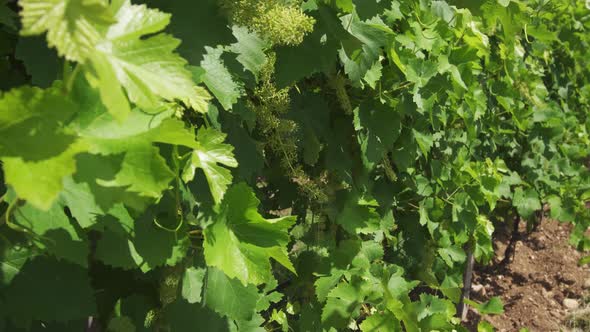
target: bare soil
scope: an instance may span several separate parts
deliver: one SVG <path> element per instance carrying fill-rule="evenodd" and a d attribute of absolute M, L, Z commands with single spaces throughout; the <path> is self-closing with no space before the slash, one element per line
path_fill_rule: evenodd
<path fill-rule="evenodd" d="M 565 331 L 572 330 L 571 319 L 588 307 L 588 299 L 590 284 L 590 268 L 577 266 L 582 254 L 568 244 L 570 225 L 549 220 L 542 222 L 534 232 L 525 235 L 526 229 L 521 225 L 521 240 L 516 243 L 514 260 L 505 266 L 495 263 L 489 266 L 476 266 L 475 270 L 471 298 L 477 301 L 485 301 L 494 296 L 500 296 L 504 304 L 505 313 L 501 315 L 481 317 L 477 312 L 469 310 L 467 326 L 470 330 L 477 331 L 477 324 L 482 318 L 490 323 L 499 331 L 518 331 L 526 327 L 530 332 L 543 331 Z M 508 230 L 499 230 L 495 241 L 496 261 L 500 261 L 509 242 L 510 235 Z M 574 331 L 590 331 L 590 326 L 580 326 Z"/>

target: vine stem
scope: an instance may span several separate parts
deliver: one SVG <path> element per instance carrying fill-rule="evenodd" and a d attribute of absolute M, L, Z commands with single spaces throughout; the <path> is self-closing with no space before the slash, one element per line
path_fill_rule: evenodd
<path fill-rule="evenodd" d="M 62 79 L 65 85 L 64 86 L 65 92 L 67 93 L 71 92 L 76 76 L 77 76 L 81 69 L 81 65 L 74 65 L 74 66 L 73 70 L 71 70 L 69 61 L 65 61 L 63 67 Z"/>
<path fill-rule="evenodd" d="M 473 269 L 474 265 L 474 260 L 473 251 L 470 245 L 467 255 L 467 261 L 464 273 L 463 280 L 463 288 L 462 292 L 461 299 L 458 305 L 458 314 L 461 318 L 461 321 L 466 321 L 468 312 L 468 307 L 464 300 L 470 298 L 470 293 L 472 282 Z"/>
<path fill-rule="evenodd" d="M 71 92 L 73 85 L 75 81 L 76 77 L 80 71 L 81 66 L 80 65 L 76 65 L 74 68 L 74 69 L 70 74 L 67 80 L 66 85 L 67 92 Z"/>

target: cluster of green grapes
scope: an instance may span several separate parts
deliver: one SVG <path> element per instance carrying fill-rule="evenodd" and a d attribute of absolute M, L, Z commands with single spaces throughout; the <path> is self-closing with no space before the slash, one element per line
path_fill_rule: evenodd
<path fill-rule="evenodd" d="M 274 45 L 297 45 L 301 43 L 306 34 L 310 33 L 313 29 L 315 21 L 313 18 L 303 13 L 300 7 L 302 1 L 274 0 L 220 0 L 222 7 L 226 10 L 231 21 L 235 24 L 247 27 L 256 32 Z"/>
<path fill-rule="evenodd" d="M 259 74 L 259 81 L 250 98 L 247 102 L 247 106 L 257 114 L 257 130 L 264 138 L 264 149 L 279 159 L 281 166 L 292 180 L 310 200 L 318 202 L 326 201 L 327 196 L 321 188 L 321 179 L 312 179 L 303 169 L 298 160 L 298 144 L 295 133 L 298 129 L 295 122 L 284 117 L 289 110 L 291 100 L 289 95 L 291 87 L 281 89 L 277 88 L 274 82 L 274 68 L 276 60 L 276 54 L 271 51 L 267 53 L 268 59 L 264 67 Z M 308 33 L 312 32 L 315 20 L 302 12 L 301 7 L 302 0 L 220 0 L 221 7 L 225 10 L 232 23 L 237 25 L 244 26 L 260 35 L 274 46 L 287 45 L 293 46 L 300 44 Z"/>
<path fill-rule="evenodd" d="M 327 196 L 321 186 L 321 181 L 312 179 L 303 169 L 299 162 L 297 137 L 293 134 L 298 130 L 297 125 L 294 121 L 283 117 L 289 110 L 291 102 L 289 93 L 291 88 L 278 89 L 274 82 L 274 67 L 276 59 L 276 53 L 269 52 L 267 62 L 260 73 L 260 80 L 251 97 L 247 102 L 247 106 L 256 114 L 258 130 L 264 138 L 264 147 L 280 160 L 281 167 L 285 170 L 294 183 L 296 183 L 303 192 L 311 201 L 320 202 L 327 200 Z"/>

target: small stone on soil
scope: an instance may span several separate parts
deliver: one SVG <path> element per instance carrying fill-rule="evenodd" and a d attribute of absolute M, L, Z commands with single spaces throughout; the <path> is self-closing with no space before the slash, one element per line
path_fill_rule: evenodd
<path fill-rule="evenodd" d="M 563 301 L 563 306 L 567 308 L 567 309 L 574 310 L 578 308 L 579 306 L 579 302 L 575 299 L 565 298 Z"/>

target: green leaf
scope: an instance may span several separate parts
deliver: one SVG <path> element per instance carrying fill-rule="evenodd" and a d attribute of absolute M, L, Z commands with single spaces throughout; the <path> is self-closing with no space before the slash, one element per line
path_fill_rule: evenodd
<path fill-rule="evenodd" d="M 317 298 L 321 303 L 325 302 L 329 293 L 340 281 L 343 275 L 343 271 L 335 270 L 337 271 L 332 271 L 331 275 L 327 276 L 319 277 L 314 283 L 315 289 L 315 293 Z"/>
<path fill-rule="evenodd" d="M 139 193 L 140 195 L 157 198 L 161 196 L 162 191 L 168 188 L 170 181 L 174 178 L 174 174 L 167 165 L 166 161 L 160 154 L 158 148 L 154 146 L 141 144 L 134 147 L 126 152 L 121 165 L 121 169 L 113 180 L 109 181 L 101 181 L 101 185 L 107 187 L 127 187 L 128 191 Z"/>
<path fill-rule="evenodd" d="M 438 252 L 441 257 L 449 267 L 453 267 L 455 262 L 456 263 L 461 263 L 465 261 L 466 257 L 464 250 L 460 248 L 455 246 L 450 246 L 452 247 L 444 248 L 440 248 L 439 247 Z"/>
<path fill-rule="evenodd" d="M 17 276 L 25 263 L 37 255 L 36 251 L 32 248 L 19 245 L 15 245 L 8 248 L 0 247 L 0 274 L 3 276 L 0 279 L 0 286 L 5 286 L 10 284 L 13 279 Z"/>
<path fill-rule="evenodd" d="M 43 88 L 50 87 L 55 80 L 59 77 L 60 70 L 63 66 L 62 60 L 59 59 L 57 53 L 46 45 L 45 39 L 41 37 L 28 37 L 24 38 L 19 38 L 15 51 L 15 57 L 23 62 L 26 68 L 27 74 L 31 75 L 31 81 L 33 85 Z"/>
<path fill-rule="evenodd" d="M 182 0 L 175 1 L 161 0 L 146 0 L 145 3 L 152 7 L 156 7 L 162 10 L 173 14 L 173 19 L 168 27 L 169 31 L 173 31 L 175 36 L 181 39 L 182 43 L 179 48 L 180 54 L 189 61 L 191 65 L 198 65 L 202 59 L 206 46 L 221 45 L 228 45 L 235 41 L 232 31 L 228 27 L 227 12 L 220 10 L 218 0 L 204 0 L 200 1 Z M 195 33 L 196 31 L 205 32 L 208 33 Z"/>
<path fill-rule="evenodd" d="M 267 330 L 263 327 L 262 327 L 265 323 L 266 322 L 264 318 L 259 314 L 257 313 L 249 320 L 236 320 L 237 331 L 256 332 L 266 332 Z"/>
<path fill-rule="evenodd" d="M 355 129 L 359 133 L 358 137 L 364 163 L 370 171 L 379 163 L 383 160 L 387 153 L 393 149 L 393 145 L 401 133 L 402 118 L 396 110 L 390 107 L 376 103 L 372 104 L 364 103 L 354 110 L 354 119 Z"/>
<path fill-rule="evenodd" d="M 141 268 L 144 273 L 156 267 L 165 265 L 170 266 L 174 266 L 183 260 L 187 255 L 189 244 L 189 240 L 185 232 L 180 228 L 177 233 L 171 232 L 167 229 L 163 229 L 161 225 L 170 225 L 169 228 L 173 229 L 179 224 L 178 215 L 173 211 L 172 198 L 165 196 L 160 206 L 153 207 L 147 211 L 140 219 L 135 221 L 135 233 L 132 240 L 136 253 L 132 257 Z"/>
<path fill-rule="evenodd" d="M 135 258 L 139 256 L 132 241 L 125 236 L 110 230 L 105 230 L 96 244 L 95 257 L 101 261 L 106 265 L 127 270 L 136 269 L 141 262 Z"/>
<path fill-rule="evenodd" d="M 114 317 L 110 320 L 107 328 L 107 332 L 136 332 L 136 328 L 132 321 L 129 317 L 125 317 L 124 316 L 120 317 Z"/>
<path fill-rule="evenodd" d="M 460 86 L 467 91 L 467 87 L 464 82 L 459 71 L 458 67 L 454 65 L 449 63 L 449 60 L 447 56 L 439 56 L 438 61 L 438 73 L 442 74 L 445 73 L 450 73 L 451 76 L 454 81 Z M 442 1 L 437 1 L 440 2 L 444 2 Z"/>
<path fill-rule="evenodd" d="M 345 203 L 343 208 L 336 218 L 336 222 L 342 226 L 345 230 L 351 234 L 367 234 L 380 230 L 381 216 L 375 211 L 378 206 L 377 202 L 373 201 L 368 202 L 353 195 L 351 195 L 350 199 Z"/>
<path fill-rule="evenodd" d="M 17 208 L 14 213 L 15 224 L 39 236 L 41 245 L 46 250 L 54 255 L 59 259 L 64 259 L 87 268 L 87 262 L 89 251 L 88 246 L 84 238 L 80 237 L 64 212 L 64 207 L 55 203 L 48 211 L 41 211 L 27 204 Z"/>
<path fill-rule="evenodd" d="M 206 47 L 207 52 L 200 64 L 203 69 L 205 69 L 205 73 L 203 77 L 203 81 L 220 103 L 225 110 L 230 110 L 232 107 L 238 100 L 242 94 L 242 86 L 232 78 L 232 76 L 227 68 L 222 61 L 221 56 L 223 53 L 223 48 L 220 47 L 216 48 Z"/>
<path fill-rule="evenodd" d="M 193 304 L 201 301 L 201 296 L 203 284 L 203 280 L 205 275 L 206 270 L 202 268 L 189 267 L 189 268 L 185 270 L 184 275 L 182 281 L 182 289 L 181 293 L 183 298 L 189 303 Z"/>
<path fill-rule="evenodd" d="M 163 314 L 163 316 L 171 330 L 175 332 L 193 332 L 197 329 L 199 330 L 221 332 L 230 332 L 227 319 L 221 317 L 210 309 L 199 304 L 190 304 L 183 299 L 179 298 L 174 302 L 165 307 Z"/>
<path fill-rule="evenodd" d="M 575 214 L 569 209 L 563 206 L 562 199 L 557 196 L 551 196 L 547 198 L 547 203 L 549 203 L 551 216 L 553 219 L 565 222 L 575 222 Z"/>
<path fill-rule="evenodd" d="M 22 9 L 23 35 L 36 35 L 46 32 L 49 45 L 56 48 L 59 54 L 69 59 L 85 64 L 86 74 L 91 84 L 99 89 L 103 101 L 111 113 L 119 120 L 124 120 L 130 111 L 127 99 L 141 107 L 149 109 L 159 106 L 162 100 L 180 100 L 196 109 L 200 108 L 202 98 L 195 88 L 190 71 L 185 68 L 186 61 L 174 53 L 180 42 L 167 34 L 158 34 L 144 39 L 145 35 L 156 34 L 166 27 L 170 20 L 170 15 L 148 8 L 144 5 L 131 5 L 130 1 L 120 1 L 109 6 L 108 1 L 100 0 L 80 3 L 76 1 L 56 0 L 26 0 L 21 3 Z"/>
<path fill-rule="evenodd" d="M 402 331 L 400 323 L 391 312 L 385 312 L 383 313 L 376 313 L 368 317 L 360 324 L 360 328 L 362 332 L 393 332 Z"/>
<path fill-rule="evenodd" d="M 477 328 L 477 332 L 495 332 L 493 325 L 486 321 L 480 321 L 478 324 Z"/>
<path fill-rule="evenodd" d="M 221 166 L 222 165 L 229 167 L 237 167 L 238 164 L 233 154 L 233 146 L 222 143 L 225 139 L 226 135 L 212 128 L 203 128 L 198 131 L 197 138 L 197 146 L 193 152 L 190 161 L 186 164 L 182 174 L 182 177 L 185 182 L 193 181 L 197 167 L 202 169 L 205 175 L 215 202 L 220 203 L 223 198 L 228 186 L 232 183 L 233 178 L 229 170 Z"/>
<path fill-rule="evenodd" d="M 207 272 L 207 285 L 205 302 L 207 306 L 219 313 L 230 318 L 240 320 L 247 320 L 252 319 L 259 296 L 257 287 L 253 285 L 244 286 L 238 279 L 229 278 L 222 270 L 214 268 L 209 268 Z"/>
<path fill-rule="evenodd" d="M 363 297 L 359 289 L 351 284 L 345 283 L 341 283 L 329 293 L 327 301 L 322 311 L 321 319 L 323 324 L 328 327 L 333 327 L 342 329 L 347 326 L 352 317 L 356 317 L 359 313 L 361 304 Z"/>
<path fill-rule="evenodd" d="M 12 319 L 24 321 L 39 320 L 53 322 L 57 321 L 61 322 L 86 318 L 96 313 L 96 307 L 94 297 L 94 292 L 91 286 L 87 270 L 77 265 L 51 259 L 42 255 L 27 262 L 22 268 L 19 274 L 15 276 L 11 284 L 4 292 L 5 299 L 10 305 L 5 309 Z M 58 298 L 60 305 L 55 305 Z"/>
<path fill-rule="evenodd" d="M 47 210 L 51 207 L 58 197 L 60 192 L 63 188 L 63 179 L 68 176 L 74 173 L 76 169 L 75 156 L 87 148 L 82 144 L 74 144 L 65 151 L 55 157 L 35 162 L 33 161 L 29 162 L 17 157 L 12 157 L 2 158 L 5 175 L 7 184 L 11 185 L 19 197 L 29 202 L 36 207 L 43 210 Z"/>
<path fill-rule="evenodd" d="M 588 256 L 586 256 L 579 259 L 578 264 L 579 266 L 583 266 L 589 264 L 590 264 L 590 255 Z"/>
<path fill-rule="evenodd" d="M 429 60 L 416 59 L 414 58 L 409 61 L 405 68 L 406 68 L 406 77 L 408 81 L 415 83 L 417 88 L 424 87 L 438 72 L 437 64 Z"/>
<path fill-rule="evenodd" d="M 413 135 L 419 147 L 423 154 L 423 156 L 427 157 L 430 150 L 433 147 L 434 143 L 433 136 L 429 134 L 425 134 L 418 131 L 414 129 L 412 129 Z"/>
<path fill-rule="evenodd" d="M 533 189 L 527 189 L 525 192 L 521 187 L 517 187 L 514 192 L 513 197 L 513 203 L 516 208 L 519 214 L 524 218 L 528 218 L 532 216 L 534 212 L 541 209 L 541 204 L 539 200 L 537 192 Z"/>
<path fill-rule="evenodd" d="M 18 3 L 23 8 L 20 13 L 22 25 L 21 34 L 25 36 L 38 35 L 47 32 L 47 40 L 50 47 L 55 47 L 60 55 L 65 57 L 69 60 L 84 62 L 93 51 L 95 46 L 102 39 L 99 31 L 116 20 L 106 0 L 87 1 L 83 2 L 64 0 L 23 0 Z"/>
<path fill-rule="evenodd" d="M 295 221 L 293 217 L 285 217 L 274 219 L 265 219 L 257 212 L 257 208 L 260 203 L 251 189 L 243 182 L 232 187 L 226 194 L 214 223 L 205 229 L 204 233 L 205 237 L 204 250 L 207 265 L 219 268 L 232 278 L 237 278 L 244 284 L 252 283 L 257 285 L 267 282 L 271 275 L 271 266 L 269 260 L 271 257 L 294 273 L 294 268 L 288 257 L 286 245 L 289 241 L 288 231 Z"/>
<path fill-rule="evenodd" d="M 493 297 L 488 301 L 484 303 L 478 303 L 472 300 L 468 299 L 464 299 L 465 303 L 471 306 L 476 309 L 479 313 L 484 315 L 489 314 L 503 314 L 504 310 L 502 302 L 499 297 Z"/>
<path fill-rule="evenodd" d="M 455 305 L 451 301 L 434 296 L 426 294 L 420 294 L 420 299 L 419 304 L 417 310 L 419 313 L 417 318 L 420 322 L 428 317 L 439 316 L 447 317 L 451 317 L 455 316 L 456 312 Z"/>
<path fill-rule="evenodd" d="M 275 82 L 278 88 L 283 88 L 288 86 L 302 78 L 308 77 L 315 73 L 320 72 L 329 73 L 335 66 L 338 56 L 338 50 L 342 45 L 334 35 L 339 33 L 344 34 L 345 32 L 334 12 L 325 6 L 321 6 L 316 17 L 316 23 L 313 31 L 305 36 L 302 43 L 296 46 L 280 46 L 276 47 Z M 308 59 L 314 59 L 314 61 L 308 61 Z"/>
<path fill-rule="evenodd" d="M 246 27 L 233 26 L 232 28 L 233 34 L 236 38 L 238 42 L 231 45 L 230 49 L 234 53 L 238 54 L 237 59 L 244 67 L 244 69 L 248 70 L 257 78 L 260 71 L 268 60 L 264 50 L 270 46 L 254 32 L 249 31 Z"/>
<path fill-rule="evenodd" d="M 380 75 L 381 67 L 378 63 L 382 53 L 381 49 L 387 45 L 389 36 L 394 33 L 384 23 L 377 20 L 362 22 L 356 15 L 350 14 L 341 17 L 342 26 L 356 39 L 355 41 L 360 44 L 360 47 L 349 50 L 343 47 L 339 52 L 340 59 L 344 66 L 345 71 L 354 86 L 362 87 L 366 83 L 374 87 L 376 80 Z"/>
<path fill-rule="evenodd" d="M 1 2 L 0 7 L 0 24 L 3 24 L 7 26 L 12 29 L 16 29 L 15 18 L 17 16 L 11 9 L 7 7 L 6 1 L 5 0 Z"/>
<path fill-rule="evenodd" d="M 186 68 L 186 61 L 174 52 L 180 43 L 180 41 L 166 34 L 158 34 L 145 38 L 145 35 L 157 33 L 167 26 L 170 20 L 170 16 L 153 9 L 149 9 L 144 5 L 132 5 L 128 0 L 122 2 L 116 10 L 115 18 L 117 22 L 109 27 L 100 43 L 96 45 L 97 52 L 91 55 L 91 62 L 93 71 L 89 72 L 89 80 L 100 87 L 101 96 L 110 112 L 119 120 L 124 120 L 130 109 L 123 105 L 122 88 L 124 88 L 130 100 L 142 108 L 152 109 L 159 106 L 162 99 L 171 101 L 177 99 L 196 109 L 200 108 L 202 99 L 194 85 L 191 72 Z M 113 78 L 120 83 L 113 85 Z"/>
<path fill-rule="evenodd" d="M 64 122 L 75 113 L 75 105 L 65 97 L 57 87 L 45 91 L 37 88 L 23 87 L 9 91 L 0 98 L 0 136 L 4 137 L 0 144 L 0 155 L 2 159 L 7 184 L 11 185 L 19 197 L 28 201 L 38 208 L 47 210 L 52 206 L 63 187 L 63 178 L 74 173 L 76 169 L 75 155 L 85 150 L 87 146 L 62 128 Z"/>

